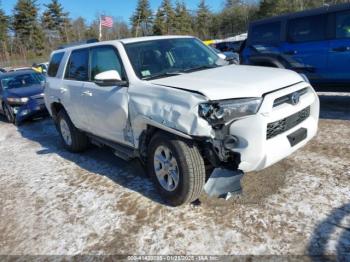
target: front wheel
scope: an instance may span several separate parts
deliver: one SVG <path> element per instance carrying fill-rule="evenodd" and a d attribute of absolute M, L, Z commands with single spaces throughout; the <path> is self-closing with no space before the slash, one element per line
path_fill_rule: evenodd
<path fill-rule="evenodd" d="M 3 106 L 5 115 L 8 122 L 14 124 L 16 120 L 16 116 L 12 107 L 7 104 L 4 104 Z"/>
<path fill-rule="evenodd" d="M 197 200 L 203 189 L 206 175 L 204 161 L 195 144 L 190 141 L 187 141 L 180 138 L 162 133 L 157 133 L 152 139 L 149 146 L 148 159 L 148 171 L 155 183 L 158 190 L 166 202 L 173 206 L 179 206 Z"/>

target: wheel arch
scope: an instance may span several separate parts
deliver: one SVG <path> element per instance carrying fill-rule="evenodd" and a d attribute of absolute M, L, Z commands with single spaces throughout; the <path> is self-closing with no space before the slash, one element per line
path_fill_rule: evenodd
<path fill-rule="evenodd" d="M 277 68 L 286 69 L 286 66 L 278 59 L 273 57 L 263 56 L 259 56 L 257 57 L 252 57 L 249 59 L 249 63 L 250 65 L 259 66 L 272 67 Z"/>
<path fill-rule="evenodd" d="M 53 102 L 50 106 L 51 113 L 52 117 L 55 122 L 57 121 L 57 117 L 60 111 L 62 110 L 66 111 L 64 107 L 61 103 L 57 102 Z"/>
<path fill-rule="evenodd" d="M 144 163 L 147 158 L 147 152 L 149 143 L 154 135 L 159 132 L 161 132 L 165 134 L 178 137 L 181 139 L 189 140 L 190 141 L 194 139 L 190 136 L 181 132 L 167 127 L 160 124 L 150 123 L 145 123 L 145 126 L 143 130 L 139 136 L 138 143 L 138 147 L 141 159 Z"/>

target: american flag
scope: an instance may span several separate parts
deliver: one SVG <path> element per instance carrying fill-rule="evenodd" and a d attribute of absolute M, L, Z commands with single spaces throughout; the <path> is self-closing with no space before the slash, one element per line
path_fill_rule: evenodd
<path fill-rule="evenodd" d="M 107 27 L 108 28 L 112 28 L 113 26 L 113 18 L 109 16 L 101 16 L 101 21 L 100 19 L 101 26 Z"/>

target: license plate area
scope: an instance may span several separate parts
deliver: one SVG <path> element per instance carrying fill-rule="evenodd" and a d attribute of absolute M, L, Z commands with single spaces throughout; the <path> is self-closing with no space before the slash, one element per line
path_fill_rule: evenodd
<path fill-rule="evenodd" d="M 292 147 L 298 144 L 307 138 L 307 129 L 303 128 L 301 128 L 299 129 L 293 133 L 287 136 L 288 139 Z"/>

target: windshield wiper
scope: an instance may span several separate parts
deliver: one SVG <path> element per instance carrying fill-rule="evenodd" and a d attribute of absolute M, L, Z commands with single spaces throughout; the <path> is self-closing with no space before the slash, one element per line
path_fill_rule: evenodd
<path fill-rule="evenodd" d="M 202 70 L 215 68 L 219 67 L 216 65 L 204 65 L 196 67 L 183 70 L 182 72 L 188 73 Z"/>
<path fill-rule="evenodd" d="M 168 77 L 180 75 L 182 73 L 178 72 L 166 72 L 164 73 L 157 74 L 147 77 L 141 79 L 144 80 L 153 80 L 155 79 Z"/>

